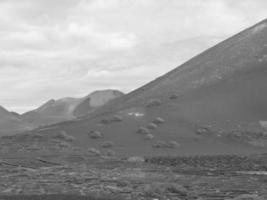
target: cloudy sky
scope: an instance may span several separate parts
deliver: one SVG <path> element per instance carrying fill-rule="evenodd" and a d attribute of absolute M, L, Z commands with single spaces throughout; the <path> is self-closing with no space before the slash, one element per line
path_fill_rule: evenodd
<path fill-rule="evenodd" d="M 94 90 L 112 88 L 128 92 L 148 82 L 174 68 L 188 59 L 204 50 L 249 26 L 266 18 L 267 0 L 115 0 L 0 0 L 0 105 L 20 113 L 33 108 L 52 98 L 56 99 L 67 96 L 79 97 L 87 94 Z"/>

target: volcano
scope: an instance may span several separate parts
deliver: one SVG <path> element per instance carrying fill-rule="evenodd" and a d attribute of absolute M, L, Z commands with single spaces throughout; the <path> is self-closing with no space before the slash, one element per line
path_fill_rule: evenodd
<path fill-rule="evenodd" d="M 85 147 L 103 148 L 103 143 L 109 141 L 113 150 L 120 154 L 139 155 L 162 154 L 166 155 L 175 154 L 239 154 L 261 152 L 266 152 L 266 134 L 260 125 L 267 119 L 267 19 L 257 24 L 207 50 L 166 74 L 136 90 L 113 101 L 91 112 L 78 120 L 61 123 L 51 126 L 43 134 L 50 134 L 62 130 L 76 138 L 74 144 Z M 90 138 L 90 133 L 101 133 L 101 137 Z M 34 130 L 33 134 L 39 130 Z"/>

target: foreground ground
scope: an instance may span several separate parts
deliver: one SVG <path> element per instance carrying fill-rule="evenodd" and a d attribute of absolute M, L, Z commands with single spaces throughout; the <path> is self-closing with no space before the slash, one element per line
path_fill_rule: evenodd
<path fill-rule="evenodd" d="M 32 158 L 13 156 L 6 157 L 2 156 L 0 163 L 0 200 L 27 199 L 37 200 L 84 199 L 118 199 L 165 199 L 176 200 L 181 199 L 196 200 L 251 199 L 259 200 L 267 199 L 267 155 L 241 156 L 205 156 L 183 157 L 151 157 L 144 160 L 141 158 L 123 158 L 91 156 L 79 154 L 62 156 L 48 155 L 36 158 Z"/>

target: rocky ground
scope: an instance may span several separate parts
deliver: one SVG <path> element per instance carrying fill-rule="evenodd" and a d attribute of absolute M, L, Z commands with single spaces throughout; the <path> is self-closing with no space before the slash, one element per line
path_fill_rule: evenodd
<path fill-rule="evenodd" d="M 214 157 L 206 156 L 170 158 L 166 157 L 140 158 L 123 158 L 92 156 L 75 154 L 62 156 L 48 155 L 36 158 L 16 157 L 8 157 L 2 156 L 0 163 L 0 200 L 19 199 L 48 199 L 127 199 L 144 200 L 149 199 L 176 200 L 181 199 L 194 200 L 253 199 L 267 199 L 267 169 L 267 155 L 249 156 L 218 156 Z"/>

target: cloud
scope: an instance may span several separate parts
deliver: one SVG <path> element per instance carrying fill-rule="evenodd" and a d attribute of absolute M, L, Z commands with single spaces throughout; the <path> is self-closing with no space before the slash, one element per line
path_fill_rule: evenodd
<path fill-rule="evenodd" d="M 49 99 L 67 96 L 82 96 L 96 89 L 115 88 L 128 92 L 167 72 L 195 55 L 247 27 L 252 25 L 266 17 L 267 4 L 265 0 L 190 0 L 186 1 L 178 0 L 57 0 L 50 1 L 44 0 L 0 0 L 0 104 L 10 109 L 22 112 L 35 107 Z"/>

